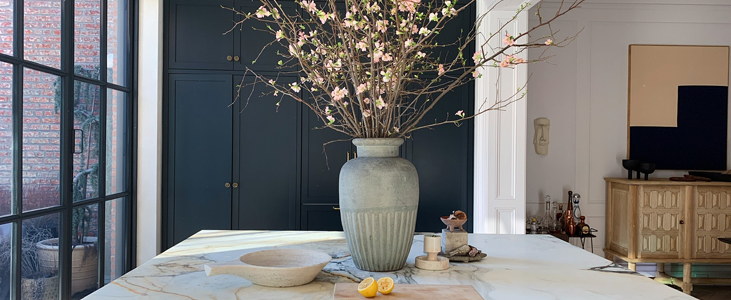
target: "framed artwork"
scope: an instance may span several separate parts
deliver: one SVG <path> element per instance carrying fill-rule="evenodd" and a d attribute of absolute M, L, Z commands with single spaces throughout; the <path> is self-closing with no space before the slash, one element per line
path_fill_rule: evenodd
<path fill-rule="evenodd" d="M 657 169 L 684 170 L 727 170 L 729 59 L 729 46 L 684 46 L 662 45 L 629 45 L 628 135 L 628 158 L 656 164 Z"/>

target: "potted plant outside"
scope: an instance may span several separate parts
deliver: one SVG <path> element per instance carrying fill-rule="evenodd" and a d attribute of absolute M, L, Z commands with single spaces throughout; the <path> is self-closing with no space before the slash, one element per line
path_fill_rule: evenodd
<path fill-rule="evenodd" d="M 35 219 L 23 223 L 24 228 L 21 243 L 21 256 L 20 260 L 21 274 L 21 290 L 19 291 L 22 299 L 37 299 L 44 300 L 57 299 L 59 294 L 59 278 L 56 272 L 44 268 L 41 263 L 37 246 L 39 241 L 46 240 L 52 237 L 51 231 L 45 226 L 38 226 L 40 220 Z M 0 270 L 8 270 L 3 274 L 8 273 L 10 269 L 12 243 L 10 234 L 0 235 Z M 0 287 L 0 298 L 4 299 L 10 297 L 10 290 L 3 287 L 10 287 L 10 284 L 5 284 Z M 8 282 L 11 278 L 7 278 Z"/>

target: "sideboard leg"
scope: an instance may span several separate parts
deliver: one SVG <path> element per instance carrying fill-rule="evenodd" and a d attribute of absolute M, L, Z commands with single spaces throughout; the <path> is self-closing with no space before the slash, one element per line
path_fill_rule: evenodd
<path fill-rule="evenodd" d="M 692 264 L 690 263 L 684 263 L 683 266 L 683 281 L 682 288 L 683 292 L 687 294 L 691 294 L 692 290 L 692 284 L 691 280 L 692 276 Z"/>
<path fill-rule="evenodd" d="M 664 273 L 665 268 L 664 267 L 664 263 L 657 263 L 656 266 L 656 277 L 661 277 Z"/>
<path fill-rule="evenodd" d="M 636 263 L 630 262 L 628 264 L 628 268 L 633 271 L 636 271 Z"/>

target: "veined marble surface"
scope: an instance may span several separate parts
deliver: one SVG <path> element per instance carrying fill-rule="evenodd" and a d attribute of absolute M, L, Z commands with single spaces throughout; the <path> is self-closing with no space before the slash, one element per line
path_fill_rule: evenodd
<path fill-rule="evenodd" d="M 696 299 L 638 274 L 600 272 L 588 269 L 611 264 L 608 260 L 571 245 L 549 235 L 497 235 L 469 234 L 470 243 L 489 255 L 481 261 L 468 263 L 450 263 L 450 269 L 443 271 L 430 271 L 414 268 L 414 258 L 423 254 L 423 240 L 421 235 L 416 236 L 405 268 L 395 272 L 369 272 L 356 269 L 350 256 L 342 232 L 268 231 L 224 231 L 201 231 L 90 295 L 86 299 L 319 299 L 331 299 L 335 282 L 358 282 L 367 277 L 392 277 L 397 284 L 470 284 L 486 299 Z M 312 283 L 303 286 L 286 288 L 271 288 L 254 285 L 242 278 L 228 275 L 206 277 L 203 267 L 207 263 L 232 261 L 247 253 L 270 248 L 292 248 L 315 249 L 330 253 L 333 259 Z"/>

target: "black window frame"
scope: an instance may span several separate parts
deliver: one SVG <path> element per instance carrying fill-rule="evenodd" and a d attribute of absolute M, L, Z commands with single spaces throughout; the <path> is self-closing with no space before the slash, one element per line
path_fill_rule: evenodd
<path fill-rule="evenodd" d="M 13 0 L 13 55 L 0 54 L 0 63 L 12 64 L 12 70 L 12 190 L 11 211 L 9 215 L 0 216 L 0 225 L 11 224 L 12 248 L 10 299 L 21 300 L 21 289 L 22 221 L 41 216 L 56 214 L 60 215 L 59 275 L 60 282 L 59 299 L 71 299 L 71 250 L 72 215 L 75 208 L 93 205 L 98 205 L 98 254 L 99 260 L 97 273 L 98 289 L 105 285 L 105 250 L 103 244 L 105 237 L 105 207 L 107 202 L 118 199 L 125 199 L 124 208 L 124 274 L 136 266 L 136 186 L 137 172 L 136 168 L 137 154 L 137 79 L 138 45 L 137 40 L 139 19 L 138 0 L 126 0 L 127 8 L 118 15 L 125 17 L 126 36 L 117 39 L 125 42 L 124 54 L 126 58 L 125 86 L 107 81 L 107 72 L 101 71 L 98 79 L 84 77 L 74 73 L 74 0 L 61 0 L 61 68 L 57 69 L 43 64 L 24 59 L 24 5 L 26 0 Z M 26 69 L 61 77 L 62 110 L 60 114 L 60 205 L 23 212 L 22 182 L 23 76 Z M 107 89 L 123 92 L 127 95 L 125 103 L 126 149 L 128 157 L 125 162 L 126 175 L 124 192 L 106 195 L 106 126 L 100 126 L 99 177 L 98 197 L 74 202 L 72 192 L 74 140 L 73 107 L 75 81 L 91 84 L 100 87 L 100 120 L 106 120 L 107 110 Z M 107 70 L 107 0 L 100 0 L 100 58 L 100 70 Z"/>

